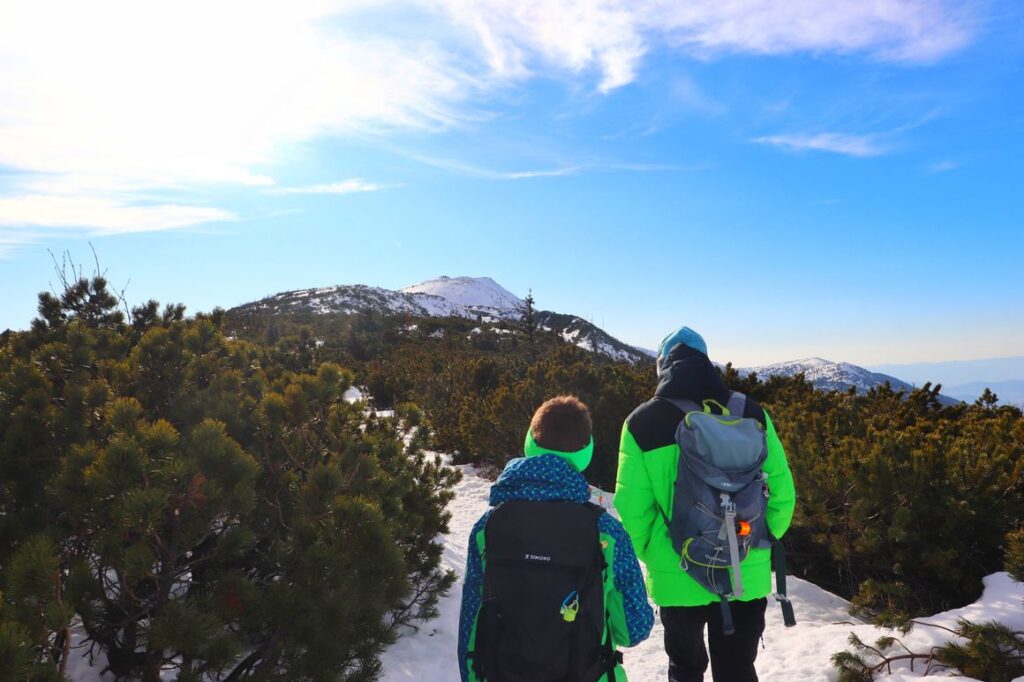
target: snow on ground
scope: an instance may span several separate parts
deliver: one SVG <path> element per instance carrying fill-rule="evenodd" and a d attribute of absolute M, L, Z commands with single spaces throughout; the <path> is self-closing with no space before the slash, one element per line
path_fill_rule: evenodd
<path fill-rule="evenodd" d="M 758 655 L 757 669 L 761 680 L 767 682 L 834 682 L 838 676 L 828 661 L 833 653 L 847 649 L 847 638 L 852 631 L 868 644 L 885 634 L 899 634 L 865 624 L 847 614 L 848 602 L 807 582 L 791 576 L 787 580 L 798 623 L 794 628 L 784 628 L 780 609 L 774 599 L 769 599 L 764 645 Z M 449 533 L 444 539 L 443 565 L 458 572 L 460 579 L 439 605 L 440 617 L 408 631 L 383 656 L 383 682 L 458 682 L 457 641 L 460 602 L 468 539 L 472 526 L 487 507 L 490 482 L 478 476 L 473 466 L 461 467 L 464 475 L 449 506 L 452 516 Z M 959 616 L 976 621 L 997 620 L 1018 629 L 1024 629 L 1024 585 L 1011 581 L 1005 572 L 986 577 L 984 594 L 976 604 L 919 620 L 953 628 Z M 663 649 L 663 630 L 658 619 L 649 639 L 634 648 L 623 650 L 626 670 L 631 682 L 653 682 L 666 679 L 668 661 Z M 902 639 L 913 651 L 927 652 L 934 645 L 945 643 L 951 635 L 943 630 L 919 626 Z M 919 661 L 911 673 L 908 665 L 894 665 L 892 676 L 884 679 L 901 682 L 922 677 L 923 666 Z M 610 508 L 611 495 L 595 489 L 592 500 Z M 933 672 L 932 677 L 945 675 L 945 671 Z M 957 677 L 965 682 L 970 678 Z"/>
<path fill-rule="evenodd" d="M 87 649 L 82 644 L 85 635 L 79 619 L 77 617 L 72 623 L 72 646 L 66 672 L 68 679 L 72 682 L 112 682 L 115 677 L 111 674 L 100 675 L 100 671 L 106 667 L 107 659 L 97 647 L 94 657 L 90 660 Z"/>
<path fill-rule="evenodd" d="M 404 633 L 398 642 L 387 650 L 382 659 L 384 673 L 381 679 L 385 682 L 393 682 L 415 680 L 419 682 L 458 682 L 460 677 L 456 653 L 463 574 L 466 564 L 468 540 L 473 525 L 488 507 L 488 499 L 491 482 L 479 476 L 473 466 L 462 466 L 463 479 L 457 486 L 456 495 L 447 508 L 452 514 L 448 535 L 444 537 L 443 567 L 457 571 L 459 579 L 448 595 L 442 598 L 439 604 L 440 617 L 419 626 L 418 631 Z"/>

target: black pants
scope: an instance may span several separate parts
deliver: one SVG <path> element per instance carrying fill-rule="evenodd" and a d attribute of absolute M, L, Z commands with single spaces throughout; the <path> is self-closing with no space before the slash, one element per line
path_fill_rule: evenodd
<path fill-rule="evenodd" d="M 736 632 L 728 637 L 723 633 L 720 603 L 697 607 L 662 607 L 659 611 L 665 634 L 665 648 L 670 660 L 668 682 L 702 682 L 709 660 L 704 641 L 704 629 L 707 625 L 713 682 L 757 682 L 758 678 L 754 666 L 759 644 L 765 625 L 766 598 L 745 602 L 731 602 L 730 606 Z"/>

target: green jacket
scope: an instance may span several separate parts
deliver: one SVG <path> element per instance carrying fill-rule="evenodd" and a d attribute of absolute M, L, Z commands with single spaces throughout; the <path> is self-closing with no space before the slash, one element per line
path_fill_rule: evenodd
<path fill-rule="evenodd" d="M 675 439 L 676 427 L 683 416 L 682 412 L 668 401 L 656 397 L 635 410 L 627 419 L 622 430 L 614 505 L 641 561 L 646 565 L 648 593 L 658 606 L 701 606 L 717 601 L 717 597 L 695 581 L 679 567 L 680 559 L 672 544 L 666 520 L 671 518 L 674 488 L 680 452 Z M 660 381 L 656 396 L 699 401 L 712 397 L 725 405 L 729 396 L 719 372 L 703 353 L 680 344 L 662 362 Z M 744 416 L 759 419 L 766 429 L 768 453 L 763 469 L 770 492 L 766 513 L 766 522 L 773 537 L 781 538 L 790 525 L 795 505 L 795 489 L 783 446 L 768 415 L 755 401 L 748 399 Z M 740 565 L 744 588 L 742 602 L 762 598 L 772 592 L 770 549 L 752 549 Z"/>

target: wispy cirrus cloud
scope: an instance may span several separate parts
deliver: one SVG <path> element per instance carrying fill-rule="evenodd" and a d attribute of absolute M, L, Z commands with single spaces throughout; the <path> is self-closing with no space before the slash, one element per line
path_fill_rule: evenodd
<path fill-rule="evenodd" d="M 635 80 L 645 55 L 654 47 L 663 46 L 708 59 L 721 54 L 862 53 L 874 59 L 902 62 L 926 62 L 936 60 L 968 44 L 974 31 L 974 17 L 968 4 L 937 0 L 878 0 L 871 2 L 820 0 L 781 3 L 774 0 L 693 0 L 683 3 L 672 0 L 608 0 L 569 2 L 562 0 L 432 0 L 429 4 L 447 11 L 458 26 L 474 35 L 481 55 L 495 75 L 521 78 L 548 64 L 577 73 L 594 70 L 600 73 L 599 89 L 606 93 Z"/>
<path fill-rule="evenodd" d="M 635 81 L 652 49 L 674 50 L 706 60 L 726 54 L 840 53 L 903 63 L 936 60 L 965 46 L 974 34 L 971 8 L 951 0 L 800 1 L 638 0 L 298 0 L 287 3 L 187 0 L 174 3 L 132 3 L 119 0 L 27 2 L 0 0 L 0 64 L 0 166 L 46 178 L 40 185 L 0 184 L 0 225 L 84 226 L 114 232 L 166 229 L 235 217 L 227 209 L 196 205 L 192 196 L 157 205 L 142 200 L 150 190 L 266 188 L 289 147 L 323 137 L 447 130 L 481 118 L 496 93 L 535 77 L 555 75 L 582 81 L 606 94 Z M 878 153 L 878 145 L 834 132 L 814 136 L 762 138 L 765 143 L 862 155 Z M 510 179 L 577 174 L 580 166 L 478 172 L 483 177 Z M 723 106 L 685 79 L 675 95 L 697 110 L 716 114 Z M 294 194 L 345 193 L 328 182 Z"/>
<path fill-rule="evenodd" d="M 574 175 L 582 171 L 584 167 L 579 165 L 568 165 L 546 168 L 519 170 L 498 170 L 481 166 L 466 162 L 452 159 L 421 155 L 408 155 L 412 160 L 453 173 L 463 175 L 493 180 L 513 180 L 543 177 L 557 177 Z"/>
<path fill-rule="evenodd" d="M 401 186 L 397 184 L 386 184 L 369 182 L 361 178 L 353 178 L 351 179 L 329 183 L 295 187 L 277 187 L 267 190 L 270 194 L 287 195 L 325 194 L 342 195 L 360 193 L 373 192 Z"/>
<path fill-rule="evenodd" d="M 825 133 L 805 134 L 800 133 L 765 136 L 752 139 L 754 143 L 777 147 L 791 151 L 799 152 L 806 151 L 821 151 L 857 157 L 870 157 L 879 156 L 888 152 L 890 148 L 879 141 L 877 135 L 859 135 L 830 132 Z"/>
<path fill-rule="evenodd" d="M 20 248 L 32 242 L 30 236 L 22 232 L 9 234 L 4 230 L 0 230 L 0 260 L 6 260 Z"/>
<path fill-rule="evenodd" d="M 138 205 L 110 199 L 74 196 L 24 195 L 15 197 L 0 197 L 0 225 L 27 229 L 24 233 L 14 232 L 15 237 L 22 233 L 22 239 L 8 238 L 8 246 L 26 243 L 30 238 L 40 236 L 40 229 L 77 229 L 92 235 L 106 235 L 169 230 L 203 223 L 231 221 L 238 219 L 234 213 L 219 208 L 171 204 L 158 204 Z"/>
<path fill-rule="evenodd" d="M 506 173 L 499 173 L 494 176 L 500 179 L 520 179 L 542 177 L 558 177 L 578 174 L 582 169 L 582 167 L 576 166 L 568 166 L 559 168 L 508 172 Z"/>
<path fill-rule="evenodd" d="M 635 163 L 612 161 L 606 161 L 561 165 L 556 167 L 509 171 L 493 169 L 457 160 L 419 155 L 408 155 L 413 159 L 422 163 L 445 170 L 452 173 L 492 180 L 515 180 L 535 178 L 574 176 L 585 173 L 616 172 L 689 172 L 706 170 L 709 165 L 684 165 Z"/>

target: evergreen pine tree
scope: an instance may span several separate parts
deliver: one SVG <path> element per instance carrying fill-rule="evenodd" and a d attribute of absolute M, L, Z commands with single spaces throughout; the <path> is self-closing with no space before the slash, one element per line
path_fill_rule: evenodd
<path fill-rule="evenodd" d="M 530 362 L 536 362 L 537 356 L 536 338 L 535 337 L 537 327 L 534 304 L 535 302 L 530 289 L 524 302 L 521 319 L 521 325 L 525 334 L 526 338 Z"/>
<path fill-rule="evenodd" d="M 431 615 L 455 576 L 439 569 L 441 548 L 436 539 L 449 521 L 444 509 L 457 474 L 423 453 L 429 436 L 416 409 L 406 407 L 401 418 L 379 421 L 341 399 L 353 376 L 335 364 L 315 365 L 314 336 L 307 330 L 271 349 L 225 338 L 218 327 L 221 314 L 185 318 L 180 305 L 160 309 L 153 301 L 134 309 L 127 324 L 102 278 L 70 282 L 62 296 L 40 295 L 40 314 L 31 331 L 9 334 L 0 350 L 0 650 L 4 673 L 16 669 L 18 682 L 54 680 L 67 660 L 68 626 L 77 613 L 87 636 L 104 654 L 115 677 L 155 682 L 170 669 L 181 680 L 372 680 L 380 666 L 376 658 L 400 624 Z"/>
<path fill-rule="evenodd" d="M 1019 582 L 1024 582 L 1024 525 L 1008 534 L 1006 538 L 1006 547 L 1005 570 L 1009 573 L 1010 577 Z"/>
<path fill-rule="evenodd" d="M 986 387 L 982 395 L 977 400 L 974 404 L 989 409 L 995 408 L 998 403 L 999 398 L 990 388 Z"/>

